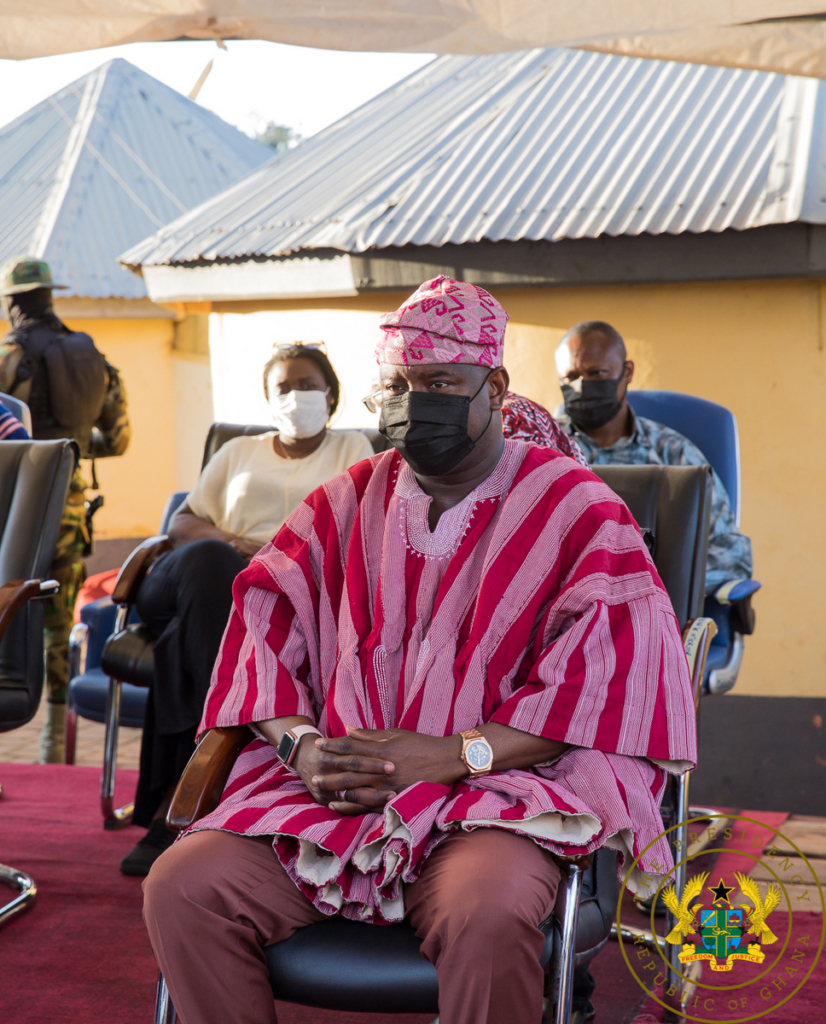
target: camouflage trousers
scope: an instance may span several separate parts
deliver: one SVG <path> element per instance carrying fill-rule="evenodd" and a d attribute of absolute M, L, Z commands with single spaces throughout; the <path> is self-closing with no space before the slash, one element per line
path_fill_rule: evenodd
<path fill-rule="evenodd" d="M 60 593 L 46 601 L 44 611 L 44 640 L 46 693 L 48 702 L 55 704 L 65 704 L 68 682 L 68 642 L 73 623 L 74 607 L 81 587 L 85 579 L 85 569 L 82 557 L 90 539 L 86 524 L 85 494 L 88 484 L 77 470 L 71 482 L 62 519 L 50 576 L 60 583 Z"/>

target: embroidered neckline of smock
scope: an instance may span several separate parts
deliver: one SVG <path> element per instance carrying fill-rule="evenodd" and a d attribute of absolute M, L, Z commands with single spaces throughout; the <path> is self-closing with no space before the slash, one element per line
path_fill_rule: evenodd
<path fill-rule="evenodd" d="M 433 532 L 429 529 L 428 514 L 431 497 L 420 488 L 409 465 L 403 461 L 399 470 L 394 494 L 399 501 L 399 530 L 405 534 L 408 548 L 428 558 L 443 558 L 451 555 L 470 528 L 476 506 L 481 501 L 498 499 L 508 491 L 529 447 L 527 443 L 516 440 L 506 440 L 502 457 L 490 476 L 455 506 L 442 514 Z"/>

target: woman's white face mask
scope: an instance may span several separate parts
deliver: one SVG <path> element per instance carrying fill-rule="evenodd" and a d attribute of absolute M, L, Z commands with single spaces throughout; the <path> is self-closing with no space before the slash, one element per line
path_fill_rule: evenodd
<path fill-rule="evenodd" d="M 325 428 L 329 417 L 328 404 L 328 391 L 291 391 L 283 395 L 275 393 L 271 394 L 269 401 L 273 425 L 285 436 L 298 439 L 312 437 Z"/>

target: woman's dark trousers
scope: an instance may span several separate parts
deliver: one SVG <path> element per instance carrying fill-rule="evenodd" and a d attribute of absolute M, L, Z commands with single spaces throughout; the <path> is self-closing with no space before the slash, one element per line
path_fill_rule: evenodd
<path fill-rule="evenodd" d="M 165 555 L 155 563 L 139 590 L 136 608 L 141 619 L 157 636 L 154 652 L 154 680 L 149 692 L 141 749 L 139 778 L 133 821 L 147 828 L 170 786 L 178 781 L 195 747 L 195 733 L 201 718 L 212 671 L 231 609 L 233 580 L 248 563 L 231 547 L 221 540 L 200 540 L 188 544 Z"/>

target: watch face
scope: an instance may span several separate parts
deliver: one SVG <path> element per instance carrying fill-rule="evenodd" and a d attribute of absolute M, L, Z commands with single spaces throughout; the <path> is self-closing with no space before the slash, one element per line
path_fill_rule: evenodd
<path fill-rule="evenodd" d="M 288 763 L 295 741 L 293 736 L 288 732 L 284 733 L 277 749 L 277 754 L 279 758 L 284 764 Z"/>
<path fill-rule="evenodd" d="M 475 769 L 481 769 L 486 768 L 491 760 L 491 754 L 487 743 L 475 739 L 467 748 L 465 755 L 466 760 L 469 766 Z"/>

